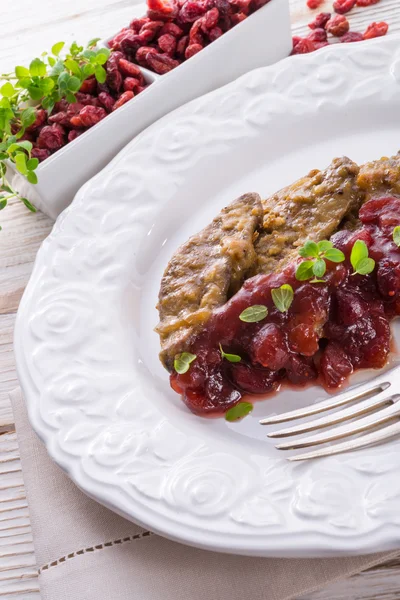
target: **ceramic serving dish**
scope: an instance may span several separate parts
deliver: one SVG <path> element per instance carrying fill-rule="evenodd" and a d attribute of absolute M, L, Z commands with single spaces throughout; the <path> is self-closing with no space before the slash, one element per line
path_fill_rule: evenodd
<path fill-rule="evenodd" d="M 35 206 L 54 219 L 72 200 L 79 188 L 109 162 L 113 156 L 137 134 L 159 118 L 190 100 L 219 87 L 255 68 L 272 64 L 288 55 L 292 47 L 288 0 L 272 0 L 244 21 L 236 26 L 189 60 L 167 74 L 161 76 L 142 68 L 146 81 L 151 84 L 147 89 L 72 142 L 63 147 L 39 166 L 37 172 L 39 183 L 32 186 L 24 177 L 16 172 L 13 178 L 13 186 L 33 202 Z M 134 9 L 137 14 L 145 14 L 145 6 Z"/>
<path fill-rule="evenodd" d="M 386 444 L 304 463 L 290 463 L 266 435 L 268 429 L 259 425 L 259 418 L 310 405 L 327 395 L 319 387 L 285 391 L 255 404 L 253 412 L 240 422 L 200 418 L 191 413 L 169 386 L 168 375 L 158 360 L 159 340 L 153 329 L 159 319 L 155 308 L 162 272 L 176 248 L 211 220 L 222 207 L 244 192 L 255 191 L 266 197 L 314 168 L 325 168 L 335 156 L 347 155 L 358 163 L 398 152 L 400 135 L 400 39 L 394 38 L 330 47 L 308 55 L 292 57 L 270 67 L 257 70 L 169 114 L 138 136 L 100 173 L 82 188 L 69 208 L 60 216 L 50 236 L 42 245 L 18 312 L 15 336 L 15 351 L 18 373 L 32 424 L 53 458 L 86 493 L 122 515 L 172 539 L 213 550 L 261 556 L 325 556 L 383 551 L 400 547 L 400 439 L 394 439 Z M 395 340 L 400 341 L 398 320 L 393 326 Z M 378 370 L 361 376 L 376 376 Z"/>

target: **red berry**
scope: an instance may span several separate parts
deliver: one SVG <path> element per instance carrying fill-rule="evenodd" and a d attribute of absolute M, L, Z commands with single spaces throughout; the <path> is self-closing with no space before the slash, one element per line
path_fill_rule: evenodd
<path fill-rule="evenodd" d="M 209 31 L 208 36 L 210 41 L 212 42 L 219 38 L 223 33 L 220 27 L 215 27 Z"/>
<path fill-rule="evenodd" d="M 333 7 L 336 13 L 343 14 L 347 13 L 348 12 L 355 6 L 356 0 L 335 0 L 334 4 L 333 2 Z"/>
<path fill-rule="evenodd" d="M 349 32 L 340 37 L 340 42 L 343 43 L 349 43 L 363 41 L 363 37 L 362 33 L 349 31 Z"/>
<path fill-rule="evenodd" d="M 312 41 L 315 42 L 326 42 L 327 40 L 327 33 L 325 29 L 319 28 L 320 29 L 316 29 L 309 34 L 307 35 L 307 39 Z"/>
<path fill-rule="evenodd" d="M 314 42 L 308 39 L 301 39 L 296 45 L 293 49 L 292 54 L 303 54 L 312 52 L 316 50 L 316 46 Z"/>
<path fill-rule="evenodd" d="M 387 32 L 389 27 L 387 23 L 385 22 L 374 22 L 369 25 L 363 35 L 363 40 L 371 39 L 382 36 L 386 35 Z"/>
<path fill-rule="evenodd" d="M 70 142 L 77 138 L 78 137 L 84 132 L 82 131 L 81 131 L 74 129 L 75 130 L 71 130 L 68 134 L 68 142 Z"/>
<path fill-rule="evenodd" d="M 132 91 L 125 91 L 114 104 L 113 111 L 117 110 L 119 108 L 134 97 L 134 92 Z"/>
<path fill-rule="evenodd" d="M 42 148 L 52 151 L 58 150 L 60 148 L 65 144 L 65 131 L 61 126 L 57 124 L 52 125 L 43 127 L 41 130 L 37 140 L 37 147 Z"/>
<path fill-rule="evenodd" d="M 52 154 L 49 150 L 42 148 L 33 148 L 31 152 L 31 154 L 32 158 L 36 158 L 41 162 L 47 158 Z"/>
<path fill-rule="evenodd" d="M 196 54 L 203 49 L 203 46 L 200 44 L 195 43 L 188 45 L 185 51 L 185 58 L 188 59 L 195 55 Z"/>
<path fill-rule="evenodd" d="M 325 28 L 326 24 L 329 20 L 331 17 L 331 13 L 320 13 L 315 17 L 314 21 L 308 24 L 309 29 Z"/>
<path fill-rule="evenodd" d="M 312 10 L 319 8 L 319 6 L 325 1 L 323 0 L 307 0 L 307 6 Z"/>
<path fill-rule="evenodd" d="M 118 62 L 118 68 L 123 75 L 131 77 L 135 77 L 141 81 L 143 80 L 143 76 L 141 71 L 139 67 L 133 63 L 128 60 L 121 58 Z"/>
<path fill-rule="evenodd" d="M 124 90 L 125 91 L 135 91 L 140 85 L 140 83 L 138 79 L 131 77 L 126 77 L 123 84 Z"/>
<path fill-rule="evenodd" d="M 338 387 L 353 371 L 353 367 L 350 359 L 344 350 L 336 342 L 329 342 L 329 343 L 321 355 L 320 366 L 320 371 L 326 386 L 330 388 Z"/>
<path fill-rule="evenodd" d="M 81 110 L 78 114 L 71 118 L 71 124 L 75 127 L 81 128 L 82 127 L 90 127 L 96 124 L 107 115 L 107 114 L 104 108 L 87 105 Z"/>
<path fill-rule="evenodd" d="M 168 56 L 160 54 L 156 54 L 148 53 L 146 57 L 148 66 L 154 71 L 159 74 L 164 74 L 170 71 L 179 65 L 179 61 L 173 59 Z"/>
<path fill-rule="evenodd" d="M 97 82 L 94 76 L 83 81 L 80 88 L 80 92 L 91 94 L 93 94 L 96 90 L 97 86 Z"/>
<path fill-rule="evenodd" d="M 175 37 L 171 34 L 164 34 L 159 37 L 157 41 L 159 48 L 164 52 L 170 56 L 173 56 L 174 53 L 176 48 L 177 42 Z"/>
<path fill-rule="evenodd" d="M 106 92 L 100 92 L 98 96 L 98 98 L 101 104 L 106 110 L 107 112 L 111 112 L 115 103 L 115 99 L 108 93 Z"/>
<path fill-rule="evenodd" d="M 349 31 L 349 21 L 345 16 L 340 14 L 336 14 L 327 22 L 326 27 L 326 31 L 332 35 L 336 37 L 341 37 Z"/>

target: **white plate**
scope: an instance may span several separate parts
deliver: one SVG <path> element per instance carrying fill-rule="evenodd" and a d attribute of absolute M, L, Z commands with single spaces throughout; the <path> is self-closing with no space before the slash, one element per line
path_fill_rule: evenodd
<path fill-rule="evenodd" d="M 325 167 L 333 157 L 345 154 L 359 162 L 397 152 L 400 138 L 400 57 L 398 38 L 323 50 L 250 73 L 228 86 L 190 103 L 159 121 L 134 140 L 102 172 L 83 187 L 42 246 L 18 313 L 15 342 L 18 371 L 33 425 L 54 459 L 86 493 L 119 513 L 167 537 L 204 548 L 248 555 L 313 556 L 360 553 L 391 549 L 400 546 L 400 440 L 378 447 L 303 464 L 289 464 L 265 437 L 266 431 L 257 422 L 261 416 L 302 406 L 325 395 L 319 388 L 283 393 L 256 405 L 253 414 L 236 425 L 220 419 L 203 419 L 192 415 L 169 387 L 167 374 L 158 361 L 158 339 L 153 329 L 158 319 L 155 304 L 162 271 L 175 248 L 209 221 L 218 210 L 243 192 L 254 191 L 267 195 L 316 167 Z"/>

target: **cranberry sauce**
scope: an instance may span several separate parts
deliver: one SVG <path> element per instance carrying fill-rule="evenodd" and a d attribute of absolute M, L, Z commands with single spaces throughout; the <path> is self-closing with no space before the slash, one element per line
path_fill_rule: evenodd
<path fill-rule="evenodd" d="M 185 374 L 173 373 L 170 378 L 172 388 L 183 397 L 184 401 L 193 412 L 200 415 L 224 412 L 239 402 L 244 394 L 263 394 L 273 391 L 285 380 L 300 386 L 318 378 L 326 389 L 337 388 L 357 368 L 379 368 L 385 366 L 390 349 L 390 331 L 389 320 L 400 313 L 400 249 L 393 241 L 393 228 L 400 224 L 400 198 L 387 197 L 369 200 L 360 210 L 361 227 L 355 231 L 342 230 L 330 238 L 335 247 L 343 251 L 347 260 L 338 264 L 326 260 L 327 268 L 324 284 L 298 281 L 294 275 L 300 259 L 278 274 L 258 275 L 246 281 L 241 290 L 220 309 L 216 310 L 202 332 L 194 340 L 189 350 L 197 356 Z M 349 258 L 354 242 L 358 239 L 364 240 L 369 250 L 369 256 L 376 261 L 374 271 L 367 275 L 354 275 Z M 294 299 L 289 309 L 282 313 L 275 306 L 271 297 L 271 290 L 290 283 L 294 291 Z M 259 323 L 242 322 L 239 317 L 243 310 L 254 305 L 265 305 L 268 309 L 268 316 Z M 219 347 L 220 343 L 225 353 L 236 353 L 242 361 L 234 363 L 222 358 Z"/>

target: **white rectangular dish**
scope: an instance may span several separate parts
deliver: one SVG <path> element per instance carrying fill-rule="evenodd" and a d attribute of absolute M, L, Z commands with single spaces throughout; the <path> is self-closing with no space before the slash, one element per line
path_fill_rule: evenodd
<path fill-rule="evenodd" d="M 292 46 L 288 0 L 271 0 L 270 2 L 193 57 L 165 75 L 161 76 L 142 68 L 145 78 L 151 85 L 139 95 L 72 142 L 62 148 L 39 165 L 37 170 L 38 184 L 33 185 L 17 172 L 13 177 L 13 186 L 39 209 L 54 219 L 69 205 L 79 188 L 106 165 L 119 150 L 150 124 L 176 108 L 195 98 L 226 84 L 252 69 L 273 64 L 289 54 Z"/>

